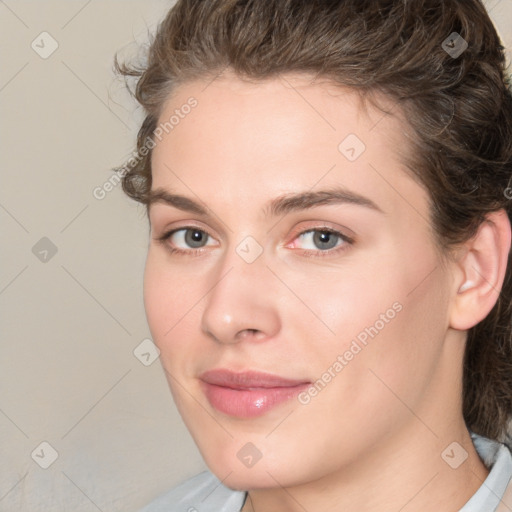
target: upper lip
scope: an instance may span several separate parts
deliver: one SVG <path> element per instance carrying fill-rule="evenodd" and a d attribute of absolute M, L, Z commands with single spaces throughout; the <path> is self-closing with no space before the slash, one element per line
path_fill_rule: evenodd
<path fill-rule="evenodd" d="M 223 387 L 238 389 L 265 388 L 288 387 L 293 387 L 311 383 L 306 380 L 289 379 L 277 375 L 263 372 L 253 371 L 234 372 L 228 369 L 214 369 L 202 373 L 199 378 L 206 383 Z"/>

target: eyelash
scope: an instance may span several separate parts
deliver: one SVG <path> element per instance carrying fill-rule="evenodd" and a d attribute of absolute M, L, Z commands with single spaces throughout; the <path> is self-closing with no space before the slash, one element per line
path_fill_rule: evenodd
<path fill-rule="evenodd" d="M 305 230 L 298 233 L 294 236 L 294 240 L 300 236 L 308 233 L 315 232 L 327 233 L 335 235 L 344 242 L 341 246 L 323 251 L 321 250 L 302 250 L 302 255 L 306 257 L 318 258 L 336 255 L 347 249 L 347 245 L 349 246 L 354 244 L 354 239 L 351 238 L 331 228 L 325 227 L 318 227 Z M 165 246 L 171 254 L 194 256 L 201 256 L 204 252 L 204 248 L 190 249 L 186 250 L 172 247 L 167 243 L 171 236 L 177 232 L 182 231 L 194 230 L 206 234 L 208 237 L 213 238 L 206 230 L 198 228 L 194 226 L 185 226 L 171 230 L 156 238 L 157 242 Z"/>

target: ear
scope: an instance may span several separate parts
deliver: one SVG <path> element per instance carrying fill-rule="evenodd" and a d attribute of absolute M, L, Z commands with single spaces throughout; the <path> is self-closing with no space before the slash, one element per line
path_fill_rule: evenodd
<path fill-rule="evenodd" d="M 480 226 L 475 236 L 464 244 L 461 251 L 462 255 L 455 262 L 455 269 L 453 287 L 453 300 L 450 315 L 450 327 L 459 330 L 467 330 L 474 326 L 484 319 L 492 309 L 497 301 L 504 281 L 511 244 L 511 225 L 507 213 L 503 209 L 488 214 Z"/>

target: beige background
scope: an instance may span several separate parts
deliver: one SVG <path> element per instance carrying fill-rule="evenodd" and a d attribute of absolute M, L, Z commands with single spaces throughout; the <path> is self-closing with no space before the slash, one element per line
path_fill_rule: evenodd
<path fill-rule="evenodd" d="M 201 458 L 175 410 L 158 360 L 146 367 L 132 351 L 149 336 L 142 301 L 142 279 L 148 228 L 143 208 L 126 199 L 119 185 L 99 200 L 92 193 L 112 175 L 111 167 L 124 163 L 132 151 L 141 114 L 112 73 L 112 57 L 117 50 L 129 56 L 145 41 L 172 2 L 162 0 L 0 1 L 0 127 L 2 178 L 0 193 L 0 223 L 2 231 L 2 263 L 0 269 L 1 344 L 0 349 L 0 511 L 134 511 L 168 488 L 204 468 Z M 488 5 L 508 48 L 512 48 L 512 0 L 489 0 Z M 46 470 L 39 466 L 51 461 L 52 450 L 41 442 L 48 442 L 59 456 Z M 50 51 L 52 44 L 58 44 L 56 51 L 44 60 L 39 54 Z M 58 250 L 53 256 L 48 247 L 47 237 Z"/>

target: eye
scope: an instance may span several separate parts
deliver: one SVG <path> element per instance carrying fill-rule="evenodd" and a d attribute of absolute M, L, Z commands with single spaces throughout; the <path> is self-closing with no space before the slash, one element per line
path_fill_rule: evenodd
<path fill-rule="evenodd" d="M 293 245 L 294 248 L 303 249 L 307 252 L 317 253 L 313 255 L 323 257 L 325 254 L 317 254 L 320 253 L 326 253 L 325 256 L 344 250 L 350 245 L 354 244 L 354 240 L 339 232 L 329 228 L 323 227 L 308 230 L 301 233 L 295 238 Z M 301 240 L 298 248 L 296 240 Z"/>
<path fill-rule="evenodd" d="M 209 244 L 210 238 L 213 242 L 213 238 L 205 231 L 193 226 L 188 226 L 164 233 L 162 236 L 157 238 L 157 241 L 167 246 L 171 253 L 192 254 L 200 253 L 202 248 L 213 244 Z"/>
<path fill-rule="evenodd" d="M 332 255 L 344 250 L 355 242 L 353 239 L 333 229 L 324 227 L 303 231 L 294 238 L 293 249 L 302 249 L 305 256 L 312 257 L 320 257 Z M 156 238 L 157 242 L 161 243 L 172 253 L 198 256 L 205 252 L 204 248 L 215 244 L 213 237 L 204 230 L 194 226 L 187 226 L 177 229 L 171 230 Z M 300 241 L 298 245 L 296 241 Z"/>

